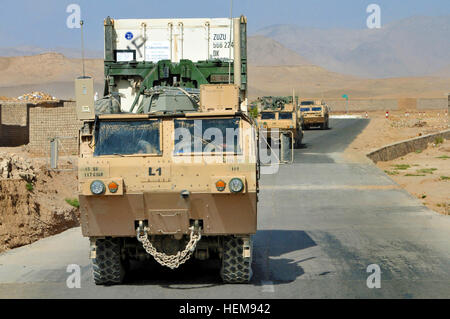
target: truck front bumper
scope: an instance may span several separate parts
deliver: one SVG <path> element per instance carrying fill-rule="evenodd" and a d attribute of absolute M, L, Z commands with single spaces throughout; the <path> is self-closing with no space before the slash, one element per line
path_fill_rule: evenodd
<path fill-rule="evenodd" d="M 202 235 L 252 234 L 256 233 L 257 219 L 257 194 L 253 192 L 239 194 L 192 193 L 188 198 L 184 198 L 178 193 L 155 193 L 125 194 L 121 196 L 79 196 L 82 233 L 87 237 L 101 237 L 105 236 L 120 237 L 136 237 L 137 222 L 144 221 L 148 226 L 150 235 L 186 235 L 190 233 L 189 228 L 196 219 L 202 222 Z"/>

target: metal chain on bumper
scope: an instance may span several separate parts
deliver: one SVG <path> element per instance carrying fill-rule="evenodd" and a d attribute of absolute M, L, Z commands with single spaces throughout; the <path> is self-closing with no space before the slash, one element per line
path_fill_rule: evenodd
<path fill-rule="evenodd" d="M 138 241 L 142 243 L 145 250 L 149 254 L 160 264 L 169 268 L 174 269 L 178 268 L 182 264 L 189 260 L 195 250 L 197 244 L 201 238 L 201 233 L 199 228 L 196 232 L 195 227 L 190 227 L 191 232 L 190 235 L 190 239 L 188 243 L 183 251 L 178 251 L 177 255 L 169 255 L 157 251 L 148 238 L 148 229 L 149 228 L 145 227 L 142 233 L 140 228 L 137 228 L 137 237 Z"/>

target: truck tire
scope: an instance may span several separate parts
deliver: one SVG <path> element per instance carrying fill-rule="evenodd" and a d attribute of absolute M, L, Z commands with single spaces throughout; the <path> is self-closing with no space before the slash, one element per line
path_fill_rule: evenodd
<path fill-rule="evenodd" d="M 247 283 L 251 280 L 252 274 L 251 264 L 252 262 L 252 256 L 245 258 L 243 256 L 243 252 L 244 246 L 243 239 L 230 236 L 224 238 L 223 245 L 223 249 L 222 264 L 220 273 L 222 280 L 226 283 Z"/>
<path fill-rule="evenodd" d="M 107 238 L 105 239 L 99 239 L 95 240 L 95 244 L 91 246 L 91 250 L 95 250 L 95 255 L 91 260 L 93 268 L 93 277 L 96 285 L 113 285 L 122 283 L 125 271 L 121 261 L 121 250 L 120 239 L 116 238 Z"/>

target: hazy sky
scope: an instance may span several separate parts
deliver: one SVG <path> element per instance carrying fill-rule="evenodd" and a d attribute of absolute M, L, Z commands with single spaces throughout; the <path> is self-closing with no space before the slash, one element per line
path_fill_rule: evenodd
<path fill-rule="evenodd" d="M 79 29 L 69 29 L 66 25 L 67 16 L 66 9 L 69 4 L 80 4 L 82 18 L 85 22 L 86 47 L 90 49 L 103 50 L 103 19 L 109 15 L 115 18 L 158 18 L 181 17 L 228 17 L 230 13 L 230 0 L 78 0 L 2 0 L 0 6 L 0 47 L 9 47 L 23 45 L 39 46 L 44 48 L 65 47 L 79 47 Z M 267 26 L 278 24 L 292 24 L 304 27 L 327 28 L 365 28 L 367 16 L 366 7 L 373 2 L 381 7 L 381 23 L 385 24 L 400 19 L 416 15 L 434 16 L 450 14 L 450 0 L 308 0 L 233 0 L 233 16 L 243 14 L 248 17 L 248 25 L 250 33 Z"/>

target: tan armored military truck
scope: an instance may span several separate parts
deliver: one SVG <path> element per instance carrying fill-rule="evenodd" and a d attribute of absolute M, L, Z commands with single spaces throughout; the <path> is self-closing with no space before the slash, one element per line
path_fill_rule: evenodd
<path fill-rule="evenodd" d="M 203 260 L 216 257 L 221 260 L 220 275 L 225 283 L 248 283 L 252 275 L 252 234 L 256 233 L 258 180 L 257 132 L 255 122 L 245 113 L 246 97 L 246 18 L 234 19 L 113 20 L 109 17 L 105 21 L 105 97 L 94 103 L 92 93 L 92 79 L 81 78 L 76 81 L 78 115 L 83 124 L 80 132 L 79 193 L 82 233 L 90 239 L 94 282 L 98 284 L 118 284 L 122 282 L 130 261 L 152 258 L 163 266 L 176 269 L 192 258 Z M 168 59 L 147 61 L 145 53 L 141 57 L 132 49 L 132 38 L 140 35 L 145 41 L 146 51 L 156 42 L 160 51 L 165 39 L 170 38 Z M 178 43 L 179 25 L 190 32 L 191 38 L 182 45 Z M 142 25 L 149 29 L 168 28 L 167 34 L 149 33 L 142 37 Z M 224 50 L 215 50 L 229 40 L 229 24 L 234 28 L 230 38 L 234 45 Z M 204 36 L 205 25 L 211 33 L 209 37 Z M 201 45 L 206 51 L 197 51 Z"/>
<path fill-rule="evenodd" d="M 301 101 L 299 110 L 301 115 L 303 116 L 303 129 L 308 129 L 313 126 L 318 126 L 322 129 L 329 129 L 329 107 L 325 102 L 321 101 Z"/>
<path fill-rule="evenodd" d="M 270 140 L 277 137 L 280 140 L 281 156 L 281 162 L 289 162 L 293 160 L 293 148 L 300 148 L 303 137 L 302 124 L 303 119 L 292 102 L 292 97 L 264 97 L 260 99 L 260 111 L 257 118 L 260 131 Z M 277 136 L 272 133 L 277 130 Z"/>

